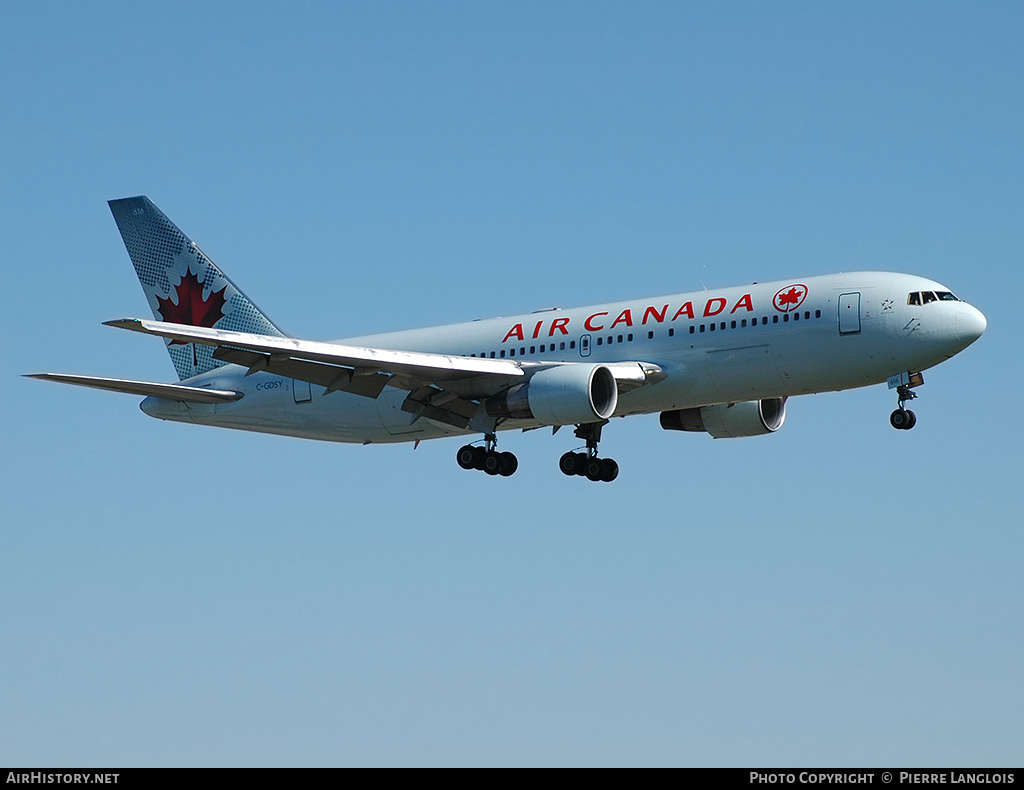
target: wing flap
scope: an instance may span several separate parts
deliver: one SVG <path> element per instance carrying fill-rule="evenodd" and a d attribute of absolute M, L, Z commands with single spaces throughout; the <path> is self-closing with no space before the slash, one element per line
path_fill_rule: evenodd
<path fill-rule="evenodd" d="M 269 373 L 309 382 L 325 387 L 328 393 L 334 391 L 344 391 L 375 399 L 386 385 L 390 377 L 385 374 L 372 373 L 368 375 L 355 375 L 353 369 L 287 357 L 277 357 L 252 351 L 222 346 L 214 350 L 213 357 L 218 360 L 246 367 L 252 370 L 263 370 Z"/>
<path fill-rule="evenodd" d="M 467 427 L 479 408 L 479 403 L 459 397 L 454 393 L 433 387 L 421 387 L 411 391 L 400 408 L 404 411 L 413 414 L 418 418 L 425 417 L 463 429 Z"/>
<path fill-rule="evenodd" d="M 86 376 L 71 374 L 41 373 L 39 374 L 27 374 L 27 377 L 135 395 L 150 396 L 188 402 L 205 403 L 224 403 L 237 401 L 243 397 L 243 393 L 237 391 L 212 389 L 176 384 L 169 384 Z"/>

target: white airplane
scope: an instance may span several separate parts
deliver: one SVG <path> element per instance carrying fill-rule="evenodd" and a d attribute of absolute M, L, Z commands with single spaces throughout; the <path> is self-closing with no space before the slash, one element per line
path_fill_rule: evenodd
<path fill-rule="evenodd" d="M 325 342 L 286 337 L 147 197 L 110 200 L 110 207 L 156 320 L 126 318 L 106 324 L 164 338 L 181 383 L 170 384 L 52 373 L 33 374 L 37 378 L 146 396 L 140 405 L 145 414 L 162 419 L 339 442 L 404 442 L 480 433 L 482 441 L 459 448 L 458 465 L 508 477 L 519 466 L 514 454 L 495 450 L 498 430 L 572 426 L 587 450 L 562 454 L 559 465 L 563 473 L 609 482 L 618 475 L 618 464 L 597 454 L 602 427 L 615 417 L 658 412 L 664 429 L 706 432 L 717 439 L 773 433 L 783 425 L 788 397 L 886 383 L 897 390 L 898 406 L 889 419 L 896 429 L 912 429 L 917 417 L 904 407 L 924 380 L 920 372 L 948 359 L 978 339 L 987 327 L 985 316 L 938 283 L 917 276 L 882 272 L 845 273 L 567 309 L 552 308 L 524 315 Z"/>

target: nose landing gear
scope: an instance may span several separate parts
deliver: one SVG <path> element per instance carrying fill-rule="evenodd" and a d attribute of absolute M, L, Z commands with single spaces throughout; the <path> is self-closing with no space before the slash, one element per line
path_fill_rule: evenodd
<path fill-rule="evenodd" d="M 617 478 L 619 469 L 618 465 L 612 458 L 598 458 L 597 453 L 601 430 L 606 421 L 599 423 L 592 423 L 580 425 L 575 430 L 574 435 L 586 441 L 587 447 L 587 453 L 567 451 L 559 460 L 559 468 L 567 476 L 584 476 L 595 482 L 610 482 Z"/>
<path fill-rule="evenodd" d="M 923 379 L 916 373 L 917 381 L 912 375 L 910 384 L 901 384 L 897 386 L 898 400 L 898 408 L 890 416 L 890 423 L 895 429 L 904 430 L 911 430 L 916 424 L 916 416 L 914 412 L 905 408 L 905 403 L 918 397 L 911 387 L 923 384 Z"/>
<path fill-rule="evenodd" d="M 497 452 L 496 447 L 496 437 L 494 433 L 485 435 L 485 446 L 466 445 L 460 448 L 457 453 L 457 462 L 461 468 L 480 470 L 491 476 L 498 475 L 508 477 L 515 473 L 518 467 L 518 458 L 510 452 Z"/>

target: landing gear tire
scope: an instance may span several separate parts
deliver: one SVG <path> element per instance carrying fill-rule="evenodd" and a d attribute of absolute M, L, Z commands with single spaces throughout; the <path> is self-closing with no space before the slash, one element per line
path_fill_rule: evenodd
<path fill-rule="evenodd" d="M 602 471 L 601 481 L 606 482 L 611 482 L 615 480 L 618 475 L 619 469 L 618 465 L 614 460 L 607 458 L 602 460 L 603 472 Z"/>
<path fill-rule="evenodd" d="M 596 482 L 601 481 L 605 470 L 605 464 L 601 459 L 595 458 L 590 458 L 585 465 L 585 476 L 590 480 Z"/>
<path fill-rule="evenodd" d="M 516 456 L 510 452 L 504 452 L 499 455 L 500 462 L 498 473 L 502 476 L 508 477 L 514 474 L 518 467 L 518 461 Z"/>
<path fill-rule="evenodd" d="M 486 448 L 478 446 L 473 448 L 474 456 L 474 462 L 472 468 L 480 471 L 484 471 L 484 462 L 487 452 Z"/>
<path fill-rule="evenodd" d="M 899 408 L 890 415 L 890 423 L 895 429 L 906 430 L 913 428 L 916 423 L 916 415 L 911 411 L 901 408 Z"/>
<path fill-rule="evenodd" d="M 486 474 L 494 476 L 500 474 L 502 463 L 501 454 L 495 451 L 491 450 L 485 452 L 483 463 L 483 470 Z"/>
<path fill-rule="evenodd" d="M 462 469 L 470 470 L 475 468 L 476 460 L 476 455 L 475 450 L 477 449 L 470 445 L 465 445 L 458 450 L 457 457 L 457 463 Z"/>
<path fill-rule="evenodd" d="M 567 452 L 559 459 L 559 468 L 566 476 L 573 476 L 579 474 L 582 467 L 582 462 L 579 454 L 571 452 Z"/>

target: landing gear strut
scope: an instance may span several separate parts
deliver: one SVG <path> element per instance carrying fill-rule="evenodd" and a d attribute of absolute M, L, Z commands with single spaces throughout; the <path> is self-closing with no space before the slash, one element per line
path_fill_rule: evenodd
<path fill-rule="evenodd" d="M 890 422 L 893 427 L 900 430 L 908 430 L 913 428 L 916 424 L 916 416 L 914 412 L 905 408 L 905 403 L 918 397 L 909 384 L 902 384 L 897 387 L 898 397 L 898 407 L 890 416 Z"/>
<path fill-rule="evenodd" d="M 611 482 L 617 477 L 619 469 L 618 464 L 611 458 L 598 458 L 597 455 L 602 426 L 608 422 L 592 423 L 579 425 L 574 432 L 575 436 L 586 441 L 587 453 L 567 451 L 559 460 L 559 469 L 568 476 L 578 475 L 587 477 L 591 481 Z"/>
<path fill-rule="evenodd" d="M 474 469 L 483 471 L 489 475 L 511 476 L 518 469 L 518 460 L 515 455 L 509 452 L 497 452 L 496 447 L 496 434 L 485 434 L 485 446 L 466 445 L 460 448 L 457 453 L 457 463 L 464 469 Z"/>

